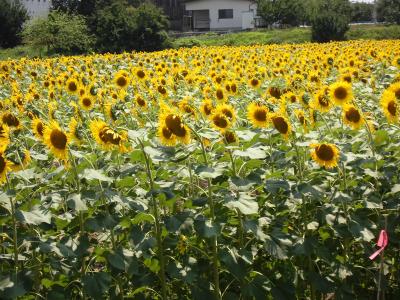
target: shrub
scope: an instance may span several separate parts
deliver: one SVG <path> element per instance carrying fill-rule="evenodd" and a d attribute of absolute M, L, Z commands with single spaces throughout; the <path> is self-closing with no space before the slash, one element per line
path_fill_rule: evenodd
<path fill-rule="evenodd" d="M 47 18 L 40 18 L 33 21 L 25 28 L 22 34 L 25 43 L 32 46 L 40 49 L 45 48 L 49 54 L 53 53 L 68 54 L 78 54 L 90 51 L 94 43 L 94 38 L 90 35 L 84 17 L 77 15 L 72 15 L 56 11 L 54 11 L 49 14 Z"/>
<path fill-rule="evenodd" d="M 25 8 L 21 5 L 19 1 L 0 0 L 0 47 L 4 48 L 8 48 L 13 47 L 20 44 L 21 40 L 20 33 L 22 30 L 23 23 L 29 18 Z"/>
<path fill-rule="evenodd" d="M 377 5 L 378 20 L 390 23 L 400 24 L 400 0 L 378 0 Z"/>
<path fill-rule="evenodd" d="M 124 0 L 118 0 L 96 11 L 91 22 L 94 31 L 98 39 L 97 50 L 104 51 L 119 52 L 132 50 L 147 51 L 159 50 L 165 47 L 168 41 L 168 37 L 166 30 L 168 27 L 168 21 L 160 9 L 151 4 L 140 4 L 137 8 L 130 6 L 128 2 Z"/>
<path fill-rule="evenodd" d="M 312 31 L 312 40 L 318 42 L 326 42 L 338 40 L 344 40 L 346 32 L 349 30 L 350 10 L 349 2 L 346 0 L 322 0 L 315 14 L 311 19 Z"/>

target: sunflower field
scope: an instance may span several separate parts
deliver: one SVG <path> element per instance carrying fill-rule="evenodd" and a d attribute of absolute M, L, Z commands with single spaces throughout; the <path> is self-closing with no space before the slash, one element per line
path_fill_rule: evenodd
<path fill-rule="evenodd" d="M 400 299 L 400 44 L 397 40 L 340 42 L 313 44 L 195 48 L 146 53 L 131 53 L 0 61 L 0 299 Z"/>

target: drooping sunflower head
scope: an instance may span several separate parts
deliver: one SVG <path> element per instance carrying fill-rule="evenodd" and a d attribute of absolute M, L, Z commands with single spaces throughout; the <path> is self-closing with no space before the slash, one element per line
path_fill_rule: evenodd
<path fill-rule="evenodd" d="M 177 142 L 176 136 L 173 134 L 171 130 L 170 131 L 166 125 L 164 125 L 158 127 L 158 135 L 162 145 L 173 147 L 171 146 L 175 146 Z"/>
<path fill-rule="evenodd" d="M 216 106 L 215 111 L 217 113 L 221 113 L 225 115 L 227 117 L 231 124 L 234 124 L 236 121 L 236 113 L 234 108 L 231 104 L 221 103 Z"/>
<path fill-rule="evenodd" d="M 247 117 L 250 122 L 251 122 L 253 126 L 263 128 L 268 126 L 269 122 L 268 116 L 269 110 L 267 106 L 252 102 L 248 105 L 247 110 Z"/>
<path fill-rule="evenodd" d="M 147 103 L 145 99 L 140 95 L 137 95 L 135 98 L 135 104 L 136 104 L 135 106 L 139 107 L 144 110 L 147 109 Z"/>
<path fill-rule="evenodd" d="M 10 142 L 9 137 L 9 127 L 5 124 L 0 123 L 0 152 L 4 152 L 7 147 L 8 146 Z"/>
<path fill-rule="evenodd" d="M 68 157 L 68 151 L 69 137 L 54 120 L 49 125 L 44 127 L 43 138 L 45 144 L 53 154 L 58 159 L 66 161 Z"/>
<path fill-rule="evenodd" d="M 214 112 L 211 116 L 211 118 L 210 119 L 214 128 L 222 132 L 222 133 L 229 129 L 231 125 L 231 123 L 227 116 L 224 114 L 220 112 Z"/>
<path fill-rule="evenodd" d="M 299 109 L 296 109 L 294 112 L 296 116 L 297 119 L 302 126 L 304 130 L 307 130 L 307 119 L 303 110 Z"/>
<path fill-rule="evenodd" d="M 310 105 L 313 109 L 320 111 L 321 113 L 325 113 L 329 111 L 332 108 L 333 104 L 331 100 L 327 94 L 325 89 L 321 89 L 315 94 L 313 99 Z"/>
<path fill-rule="evenodd" d="M 207 117 L 211 115 L 214 109 L 214 107 L 212 101 L 209 99 L 204 99 L 201 104 L 200 109 L 203 115 Z"/>
<path fill-rule="evenodd" d="M 399 114 L 400 116 L 398 102 L 396 96 L 393 91 L 389 90 L 386 90 L 382 95 L 382 97 L 380 103 L 384 113 L 386 117 L 390 123 L 397 123 L 399 120 Z"/>
<path fill-rule="evenodd" d="M 179 141 L 184 144 L 188 144 L 191 139 L 191 135 L 189 127 L 183 123 L 181 116 L 177 114 L 170 110 L 166 110 L 163 114 L 160 115 L 159 128 L 159 135 L 162 142 L 163 142 L 163 137 L 172 142 L 175 137 Z M 168 137 L 170 133 L 174 136 Z"/>
<path fill-rule="evenodd" d="M 44 130 L 45 126 L 43 122 L 38 118 L 34 118 L 31 125 L 32 131 L 36 138 L 40 140 L 43 140 L 44 134 Z"/>
<path fill-rule="evenodd" d="M 348 125 L 354 129 L 359 129 L 363 123 L 364 121 L 363 117 L 359 109 L 352 105 L 346 104 L 343 108 L 343 119 L 344 123 Z"/>
<path fill-rule="evenodd" d="M 109 150 L 123 146 L 124 138 L 123 136 L 119 134 L 111 128 L 108 124 L 101 120 L 93 120 L 90 124 L 90 128 L 92 135 L 97 143 L 105 150 Z"/>
<path fill-rule="evenodd" d="M 239 141 L 238 136 L 234 133 L 236 132 L 228 130 L 223 133 L 224 142 L 227 144 L 235 144 Z"/>
<path fill-rule="evenodd" d="M 339 149 L 335 146 L 337 145 L 326 143 L 320 143 L 316 144 L 311 144 L 310 146 L 312 149 L 311 153 L 312 159 L 316 162 L 321 166 L 323 166 L 328 169 L 331 168 L 336 167 L 338 163 L 339 155 Z"/>
<path fill-rule="evenodd" d="M 291 133 L 291 126 L 288 120 L 284 115 L 277 113 L 272 113 L 270 116 L 270 118 L 275 129 L 279 132 L 287 139 L 288 137 Z"/>
<path fill-rule="evenodd" d="M 7 125 L 8 127 L 17 129 L 21 127 L 21 123 L 17 116 L 16 116 L 12 113 L 8 111 L 5 111 L 1 116 L 1 121 L 2 123 Z"/>
<path fill-rule="evenodd" d="M 74 142 L 79 145 L 83 142 L 83 137 L 81 131 L 82 133 L 83 127 L 83 123 L 76 121 L 78 120 L 74 117 L 72 117 L 69 123 L 69 137 L 71 142 Z"/>
<path fill-rule="evenodd" d="M 340 82 L 333 83 L 329 88 L 330 92 L 330 96 L 334 103 L 341 106 L 345 104 L 353 98 L 352 88 L 350 84 L 351 83 L 349 83 L 345 81 L 338 81 Z"/>
<path fill-rule="evenodd" d="M 11 169 L 12 163 L 9 161 L 7 159 L 4 152 L 0 152 L 0 185 L 7 181 L 6 180 L 7 173 L 11 171 Z"/>

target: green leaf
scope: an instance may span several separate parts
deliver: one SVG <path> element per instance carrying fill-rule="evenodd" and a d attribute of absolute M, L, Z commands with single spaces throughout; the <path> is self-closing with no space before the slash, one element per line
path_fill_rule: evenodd
<path fill-rule="evenodd" d="M 258 211 L 258 204 L 252 196 L 246 193 L 240 193 L 239 199 L 235 199 L 225 203 L 225 206 L 232 209 L 239 209 L 241 213 L 245 215 L 256 214 Z"/>
<path fill-rule="evenodd" d="M 105 176 L 101 170 L 89 169 L 85 169 L 83 175 L 80 176 L 88 180 L 98 180 L 108 182 L 113 182 L 113 178 L 107 177 L 106 174 Z"/>
<path fill-rule="evenodd" d="M 396 184 L 392 187 L 391 192 L 392 193 L 396 193 L 400 192 L 400 184 Z"/>
<path fill-rule="evenodd" d="M 364 241 L 368 242 L 374 239 L 374 236 L 372 232 L 365 227 L 362 226 L 358 223 L 354 221 L 353 220 L 350 224 L 349 229 L 353 236 L 362 238 Z"/>
<path fill-rule="evenodd" d="M 264 147 L 260 146 L 256 147 L 251 147 L 245 150 L 246 151 L 236 150 L 232 153 L 237 156 L 243 157 L 247 157 L 251 159 L 263 159 L 267 157 L 267 153 Z"/>
<path fill-rule="evenodd" d="M 0 280 L 0 291 L 4 291 L 5 289 L 10 288 L 13 286 L 14 286 L 14 281 L 13 283 L 10 279 L 10 277 L 6 277 Z"/>
<path fill-rule="evenodd" d="M 119 252 L 111 252 L 107 255 L 107 259 L 110 264 L 117 269 L 124 271 L 125 271 L 125 262 L 123 254 Z"/>
<path fill-rule="evenodd" d="M 389 135 L 387 131 L 383 130 L 379 130 L 375 131 L 375 136 L 374 141 L 377 145 L 381 145 L 389 141 Z"/>
<path fill-rule="evenodd" d="M 9 197 L 6 193 L 1 193 L 0 196 L 0 206 L 4 207 L 6 209 L 10 212 L 11 212 L 11 205 Z"/>
<path fill-rule="evenodd" d="M 136 224 L 140 224 L 138 223 L 145 222 L 154 223 L 155 221 L 153 215 L 146 213 L 140 212 L 132 219 L 131 223 L 135 225 Z"/>
<path fill-rule="evenodd" d="M 68 207 L 74 210 L 75 211 L 87 211 L 88 208 L 87 207 L 85 201 L 81 199 L 81 195 L 79 194 L 73 194 L 69 196 L 67 202 Z"/>
<path fill-rule="evenodd" d="M 34 207 L 34 210 L 30 211 L 30 212 L 19 210 L 16 213 L 17 218 L 21 221 L 26 223 L 27 224 L 38 225 L 42 223 L 52 224 L 51 223 L 51 213 L 47 211 L 48 212 L 44 212 L 44 211 L 39 209 L 39 207 Z"/>
<path fill-rule="evenodd" d="M 223 171 L 223 169 L 216 169 L 211 167 L 205 166 L 198 166 L 195 171 L 196 174 L 201 178 L 210 178 L 212 179 L 222 175 Z"/>
<path fill-rule="evenodd" d="M 95 299 L 103 299 L 104 293 L 108 290 L 111 283 L 111 277 L 108 273 L 104 272 L 96 272 L 98 273 L 85 274 L 82 280 L 84 289 L 86 294 Z"/>

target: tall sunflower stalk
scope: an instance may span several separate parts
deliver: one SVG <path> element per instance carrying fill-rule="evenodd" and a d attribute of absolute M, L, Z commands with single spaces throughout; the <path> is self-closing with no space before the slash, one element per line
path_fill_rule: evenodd
<path fill-rule="evenodd" d="M 157 246 L 157 252 L 158 258 L 160 262 L 160 269 L 159 274 L 161 286 L 162 298 L 164 300 L 168 299 L 167 296 L 167 285 L 165 273 L 165 261 L 163 244 L 162 237 L 162 230 L 161 223 L 157 201 L 153 194 L 154 188 L 154 183 L 151 168 L 151 161 L 146 152 L 145 151 L 143 142 L 139 139 L 138 141 L 145 159 L 146 171 L 150 186 L 150 191 L 152 203 L 153 212 L 155 221 L 155 230 Z"/>
<path fill-rule="evenodd" d="M 220 284 L 219 280 L 218 245 L 218 240 L 216 235 L 213 236 L 211 241 L 212 259 L 212 266 L 214 286 L 214 290 L 216 299 L 221 299 Z M 212 194 L 212 188 L 211 179 L 207 178 L 208 197 L 208 201 L 210 209 L 210 217 L 212 222 L 214 223 L 216 218 L 215 217 L 215 213 L 214 200 Z M 189 127 L 193 133 L 196 137 L 200 144 L 205 165 L 207 168 L 209 164 L 205 147 L 201 137 L 200 137 L 196 131 Z"/>
<path fill-rule="evenodd" d="M 10 202 L 11 212 L 12 221 L 13 229 L 13 239 L 12 237 L 13 245 L 14 262 L 15 276 L 15 280 L 17 280 L 18 268 L 18 255 L 19 257 L 18 248 L 18 238 L 17 221 L 16 216 L 15 201 L 13 201 L 13 197 L 11 195 L 9 198 Z M 8 175 L 6 175 L 7 186 L 9 191 L 11 191 L 11 186 L 9 180 Z"/>

